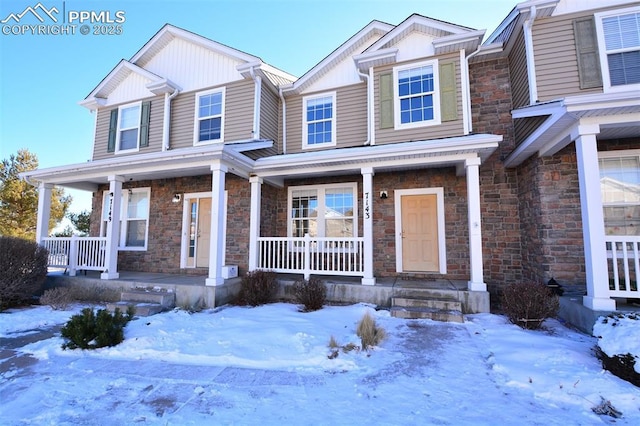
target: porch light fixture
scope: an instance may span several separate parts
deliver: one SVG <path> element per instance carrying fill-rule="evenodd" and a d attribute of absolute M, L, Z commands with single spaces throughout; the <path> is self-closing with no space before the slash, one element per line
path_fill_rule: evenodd
<path fill-rule="evenodd" d="M 175 203 L 179 203 L 181 200 L 181 195 L 180 193 L 176 193 L 173 195 L 172 202 Z"/>
<path fill-rule="evenodd" d="M 387 191 L 380 191 L 380 198 L 382 199 L 386 199 L 388 198 L 388 194 Z"/>

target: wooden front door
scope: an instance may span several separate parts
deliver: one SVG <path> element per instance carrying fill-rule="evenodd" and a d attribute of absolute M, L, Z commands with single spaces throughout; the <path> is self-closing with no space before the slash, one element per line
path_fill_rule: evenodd
<path fill-rule="evenodd" d="M 437 195 L 433 194 L 426 195 L 405 195 L 401 197 L 402 243 L 402 270 L 409 272 L 439 272 L 438 226 L 437 215 Z"/>
<path fill-rule="evenodd" d="M 196 267 L 207 267 L 209 264 L 210 242 L 211 218 L 211 198 L 200 198 L 198 204 L 198 219 L 196 245 Z"/>

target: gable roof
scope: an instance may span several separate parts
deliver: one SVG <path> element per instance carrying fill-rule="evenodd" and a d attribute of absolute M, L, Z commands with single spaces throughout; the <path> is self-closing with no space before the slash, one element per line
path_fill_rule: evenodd
<path fill-rule="evenodd" d="M 271 84 L 273 89 L 283 84 L 290 84 L 295 81 L 296 77 L 281 70 L 265 63 L 258 57 L 230 47 L 194 33 L 166 23 L 152 38 L 127 61 L 123 59 L 99 84 L 80 104 L 90 109 L 95 108 L 103 103 L 99 100 L 104 98 L 132 72 L 137 73 L 152 81 L 147 88 L 154 93 L 172 92 L 179 87 L 163 77 L 146 70 L 145 66 L 172 41 L 177 38 L 184 40 L 211 51 L 230 57 L 246 64 L 250 64 L 254 69 L 259 71 Z"/>

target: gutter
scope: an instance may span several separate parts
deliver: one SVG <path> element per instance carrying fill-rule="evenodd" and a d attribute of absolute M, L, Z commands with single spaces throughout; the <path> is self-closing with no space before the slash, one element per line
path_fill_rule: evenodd
<path fill-rule="evenodd" d="M 255 74 L 255 66 L 250 66 L 249 71 L 250 75 L 254 82 L 254 120 L 252 134 L 252 140 L 260 140 L 260 110 L 261 96 L 262 78 Z"/>
<path fill-rule="evenodd" d="M 283 113 L 282 120 L 282 154 L 286 154 L 287 150 L 286 127 L 286 101 L 283 94 L 283 90 L 281 86 L 279 89 L 279 96 L 282 102 L 282 109 Z"/>

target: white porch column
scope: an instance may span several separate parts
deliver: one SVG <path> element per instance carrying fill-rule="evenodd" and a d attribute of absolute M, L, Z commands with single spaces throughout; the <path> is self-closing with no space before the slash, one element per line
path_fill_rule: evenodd
<path fill-rule="evenodd" d="M 215 286 L 224 284 L 224 279 L 222 276 L 222 269 L 225 259 L 224 249 L 226 237 L 224 230 L 224 205 L 225 179 L 227 170 L 226 166 L 218 161 L 211 165 L 212 179 L 211 227 L 210 240 L 209 275 L 206 281 L 206 286 Z"/>
<path fill-rule="evenodd" d="M 48 237 L 50 216 L 52 192 L 54 185 L 42 182 L 40 182 L 38 188 L 38 205 L 36 231 L 36 242 L 41 245 L 44 238 Z"/>
<path fill-rule="evenodd" d="M 468 198 L 468 216 L 470 263 L 470 280 L 468 283 L 468 290 L 473 291 L 487 291 L 487 287 L 483 277 L 483 261 L 482 246 L 481 223 L 480 193 L 479 168 L 481 162 L 480 158 L 473 158 L 465 160 Z"/>
<path fill-rule="evenodd" d="M 110 187 L 109 190 L 109 196 L 107 200 L 109 204 L 106 237 L 107 238 L 105 250 L 106 260 L 106 269 L 101 275 L 101 279 L 115 279 L 119 278 L 119 274 L 117 270 L 118 254 L 118 248 L 120 236 L 120 222 L 122 194 L 122 184 L 124 180 L 123 176 L 110 175 L 108 178 Z"/>
<path fill-rule="evenodd" d="M 251 187 L 250 223 L 249 255 L 249 271 L 253 271 L 257 269 L 259 265 L 258 258 L 259 251 L 258 240 L 260 236 L 261 208 L 261 188 L 263 183 L 263 179 L 257 176 L 251 176 L 249 180 Z"/>
<path fill-rule="evenodd" d="M 600 130 L 598 125 L 578 126 L 578 135 L 575 142 L 578 171 L 585 258 L 585 265 L 587 285 L 587 295 L 583 297 L 583 305 L 593 310 L 616 310 L 615 300 L 611 299 L 608 294 L 608 273 L 602 202 L 600 187 L 600 179 L 596 135 Z"/>
<path fill-rule="evenodd" d="M 375 285 L 376 280 L 373 274 L 373 252 L 374 248 L 373 241 L 373 212 L 372 207 L 374 197 L 372 179 L 374 172 L 373 168 L 362 168 L 361 173 L 363 176 L 363 217 L 364 257 L 364 275 L 361 281 L 362 285 Z"/>

